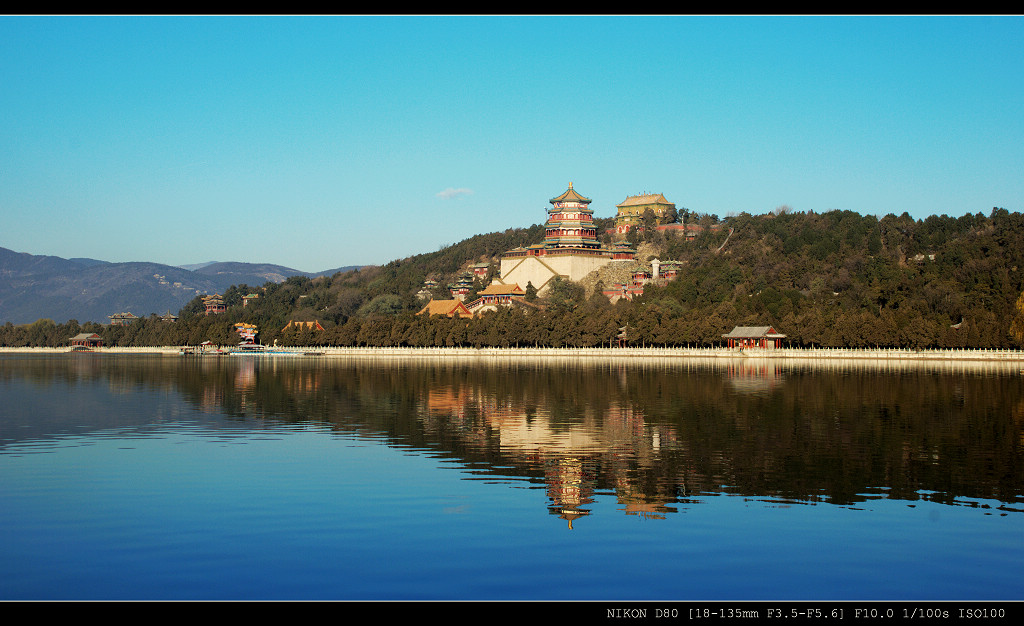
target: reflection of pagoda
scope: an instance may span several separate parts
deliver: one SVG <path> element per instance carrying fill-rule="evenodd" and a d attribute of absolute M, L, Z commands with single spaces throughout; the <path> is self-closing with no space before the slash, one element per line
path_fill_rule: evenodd
<path fill-rule="evenodd" d="M 596 482 L 592 472 L 585 469 L 582 459 L 575 457 L 562 457 L 548 460 L 545 464 L 545 481 L 547 485 L 547 492 L 552 501 L 549 511 L 568 521 L 568 527 L 572 530 L 572 523 L 576 518 L 591 514 L 589 510 L 580 507 L 594 502 L 592 496 Z"/>

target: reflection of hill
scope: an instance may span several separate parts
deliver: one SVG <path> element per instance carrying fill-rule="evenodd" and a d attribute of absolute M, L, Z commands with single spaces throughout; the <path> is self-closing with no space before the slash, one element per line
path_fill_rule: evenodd
<path fill-rule="evenodd" d="M 884 372 L 851 365 L 828 370 L 803 364 L 769 365 L 740 370 L 707 362 L 651 365 L 608 363 L 542 365 L 505 363 L 493 366 L 426 361 L 369 362 L 326 359 L 275 360 L 79 357 L 0 360 L 0 381 L 23 380 L 33 385 L 100 384 L 121 394 L 142 390 L 174 392 L 208 415 L 219 411 L 235 421 L 264 420 L 326 424 L 332 428 L 451 458 L 480 475 L 524 477 L 547 488 L 552 513 L 570 521 L 588 513 L 596 493 L 614 493 L 624 513 L 654 520 L 699 501 L 702 495 L 726 492 L 759 499 L 848 504 L 879 497 L 913 500 L 923 497 L 950 503 L 964 498 L 991 499 L 1018 504 L 1024 491 L 1024 427 L 1021 417 L 1024 395 L 1018 374 L 948 371 L 938 368 L 902 368 Z M 44 424 L 5 435 L 5 439 L 39 436 Z M 755 392 L 744 381 L 757 380 Z"/>

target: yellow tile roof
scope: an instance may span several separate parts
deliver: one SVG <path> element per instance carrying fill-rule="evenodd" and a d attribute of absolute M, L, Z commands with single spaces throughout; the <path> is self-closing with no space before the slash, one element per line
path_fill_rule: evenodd
<path fill-rule="evenodd" d="M 419 311 L 418 315 L 445 315 L 449 316 L 457 314 L 462 315 L 471 315 L 470 311 L 465 306 L 461 300 L 431 300 L 424 308 Z"/>
<path fill-rule="evenodd" d="M 621 203 L 616 206 L 619 207 L 634 206 L 652 204 L 661 204 L 673 206 L 675 204 L 670 202 L 660 193 L 656 194 L 652 193 L 648 193 L 628 197 Z"/>
<path fill-rule="evenodd" d="M 480 295 L 525 295 L 525 291 L 516 284 L 503 284 L 493 283 L 477 293 Z"/>

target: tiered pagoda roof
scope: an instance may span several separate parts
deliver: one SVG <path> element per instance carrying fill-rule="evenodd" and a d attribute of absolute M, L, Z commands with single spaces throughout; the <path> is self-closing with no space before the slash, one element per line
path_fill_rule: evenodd
<path fill-rule="evenodd" d="M 549 201 L 552 205 L 565 202 L 574 202 L 589 205 L 592 201 L 592 200 L 581 195 L 574 190 L 572 181 L 570 182 L 567 190 L 559 196 Z"/>

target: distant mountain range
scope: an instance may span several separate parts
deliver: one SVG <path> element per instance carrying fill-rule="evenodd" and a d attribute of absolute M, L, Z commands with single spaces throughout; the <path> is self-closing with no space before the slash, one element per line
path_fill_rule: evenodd
<path fill-rule="evenodd" d="M 236 262 L 210 262 L 181 267 L 145 262 L 113 263 L 94 259 L 58 257 L 15 252 L 0 246 L 0 323 L 29 323 L 41 318 L 48 318 L 60 323 L 72 319 L 107 323 L 111 314 L 128 311 L 138 316 L 170 312 L 174 313 L 198 294 L 222 292 L 232 285 L 245 284 L 256 287 L 268 282 L 280 283 L 292 276 L 316 277 L 354 269 L 360 266 L 351 266 L 311 273 L 277 265 Z"/>

